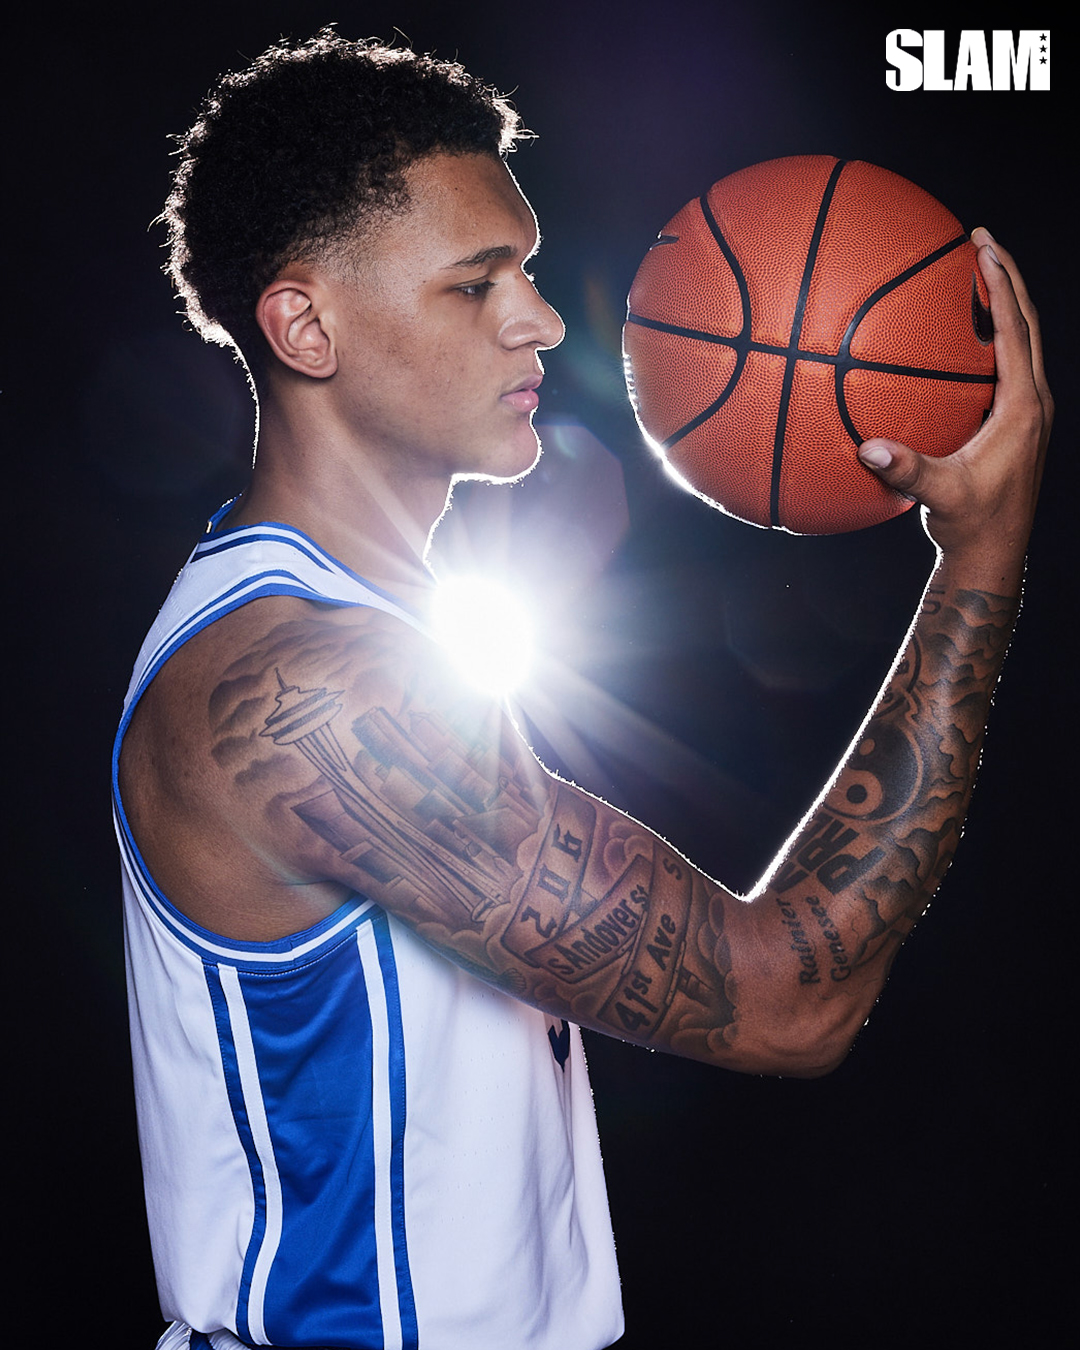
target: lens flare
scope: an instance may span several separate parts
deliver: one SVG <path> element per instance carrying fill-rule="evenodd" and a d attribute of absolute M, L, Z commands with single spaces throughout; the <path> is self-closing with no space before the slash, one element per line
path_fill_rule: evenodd
<path fill-rule="evenodd" d="M 534 647 L 532 625 L 523 603 L 508 589 L 485 578 L 473 576 L 456 576 L 439 583 L 432 616 L 435 635 L 463 676 L 484 692 L 495 695 L 509 694 L 523 682 L 531 665 Z"/>

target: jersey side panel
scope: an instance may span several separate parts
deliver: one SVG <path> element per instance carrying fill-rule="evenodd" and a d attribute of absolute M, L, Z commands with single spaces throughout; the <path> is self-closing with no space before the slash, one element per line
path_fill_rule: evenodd
<path fill-rule="evenodd" d="M 475 1350 L 477 1325 L 486 1327 L 485 1344 L 525 1350 L 590 1350 L 611 1344 L 622 1331 L 619 1285 L 591 1093 L 577 1027 L 568 1027 L 569 1053 L 561 1066 L 551 1042 L 566 1025 L 483 984 L 414 939 L 397 943 L 399 978 L 404 991 L 402 1019 L 408 1062 L 426 1067 L 408 1075 L 410 1120 L 423 1123 L 407 1135 L 405 1161 L 410 1244 L 421 1344 L 456 1350 Z M 391 915 L 391 928 L 403 928 Z"/>

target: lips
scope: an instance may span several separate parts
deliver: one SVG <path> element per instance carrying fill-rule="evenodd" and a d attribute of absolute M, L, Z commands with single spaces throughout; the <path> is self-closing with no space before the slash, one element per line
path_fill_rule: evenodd
<path fill-rule="evenodd" d="M 501 400 L 518 412 L 527 414 L 533 412 L 537 408 L 539 401 L 537 390 L 541 383 L 543 377 L 537 374 L 526 378 L 509 391 L 501 395 Z"/>

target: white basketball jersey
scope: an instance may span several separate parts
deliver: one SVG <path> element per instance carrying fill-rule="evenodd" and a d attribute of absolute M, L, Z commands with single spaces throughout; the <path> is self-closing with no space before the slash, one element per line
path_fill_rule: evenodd
<path fill-rule="evenodd" d="M 131 1025 L 141 1147 L 152 1241 L 163 1314 L 205 1332 L 228 1329 L 245 1344 L 388 1350 L 601 1350 L 623 1332 L 618 1280 L 591 1097 L 577 1029 L 510 999 L 438 956 L 388 913 L 359 893 L 311 929 L 267 944 L 224 939 L 185 918 L 153 882 L 132 836 L 118 792 L 119 747 L 138 699 L 165 662 L 190 637 L 231 610 L 264 595 L 293 595 L 338 605 L 376 607 L 418 627 L 403 606 L 335 561 L 303 534 L 279 524 L 209 532 L 180 574 L 141 651 L 127 697 L 113 763 L 115 814 L 123 866 Z"/>

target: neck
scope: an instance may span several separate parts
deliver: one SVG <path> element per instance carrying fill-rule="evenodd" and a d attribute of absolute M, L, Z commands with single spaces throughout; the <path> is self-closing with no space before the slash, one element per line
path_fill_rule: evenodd
<path fill-rule="evenodd" d="M 261 404 L 252 481 L 229 517 L 229 526 L 273 520 L 299 528 L 352 570 L 402 599 L 419 603 L 432 587 L 425 560 L 430 535 L 448 502 L 450 480 L 436 475 L 423 478 L 384 457 L 372 453 L 339 428 L 307 415 L 311 410 L 288 408 L 269 398 Z"/>

